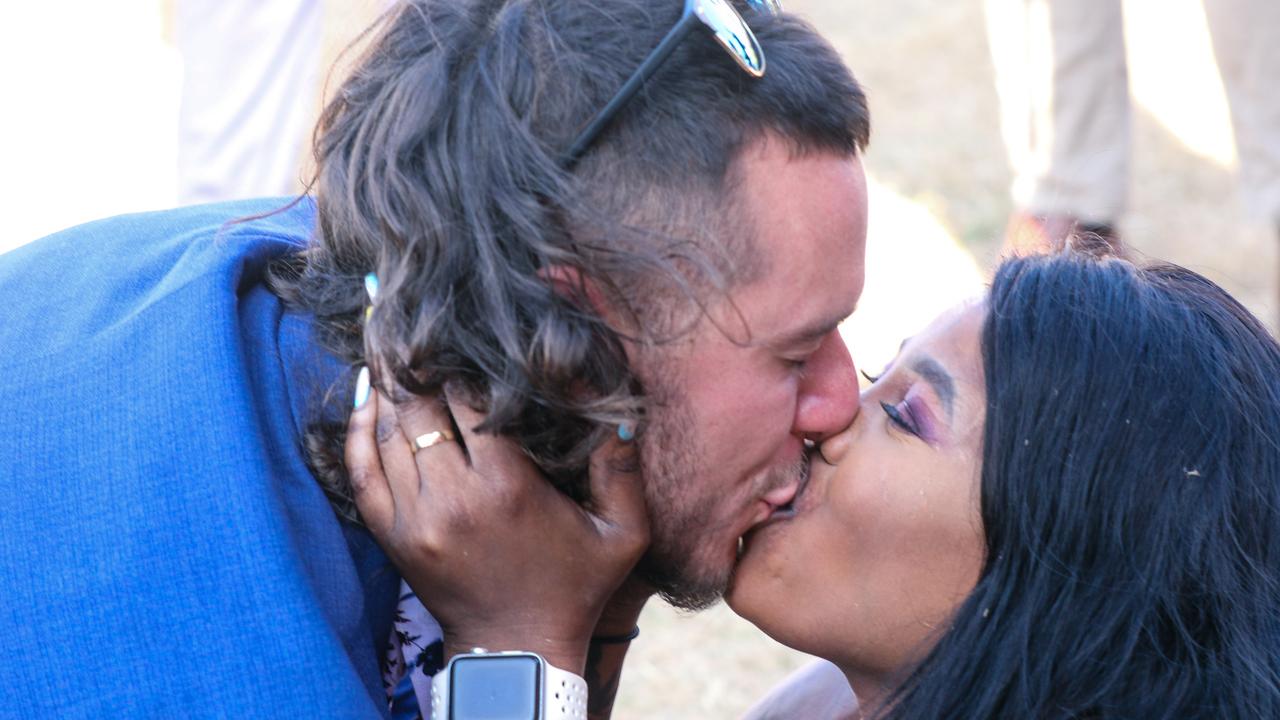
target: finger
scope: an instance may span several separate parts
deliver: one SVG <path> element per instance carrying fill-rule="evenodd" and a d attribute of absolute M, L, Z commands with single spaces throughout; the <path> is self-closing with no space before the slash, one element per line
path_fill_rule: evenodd
<path fill-rule="evenodd" d="M 480 433 L 474 430 L 486 420 L 485 415 L 471 406 L 455 386 L 445 385 L 445 397 L 449 412 L 456 421 L 471 464 L 479 474 L 491 479 L 494 483 L 506 483 L 519 482 L 531 477 L 541 480 L 541 476 L 528 457 L 514 440 L 488 432 Z"/>
<path fill-rule="evenodd" d="M 353 498 L 366 525 L 377 536 L 386 535 L 394 525 L 395 507 L 393 496 L 381 464 L 376 437 L 377 405 L 371 397 L 352 412 L 349 420 L 344 449 L 344 457 L 352 489 Z"/>
<path fill-rule="evenodd" d="M 589 480 L 592 514 L 601 522 L 629 532 L 643 533 L 644 538 L 648 536 L 648 512 L 644 497 L 636 445 L 632 442 L 624 442 L 615 437 L 611 438 L 592 454 L 589 471 Z"/>
<path fill-rule="evenodd" d="M 378 450 L 386 477 L 396 505 L 402 513 L 411 513 L 418 495 L 420 483 L 420 472 L 414 461 L 411 445 L 400 425 L 396 407 L 388 395 L 379 391 L 376 395 L 377 409 L 376 438 Z"/>
<path fill-rule="evenodd" d="M 423 397 L 406 394 L 396 400 L 394 411 L 399 421 L 402 432 L 410 444 L 410 451 L 417 470 L 418 482 L 416 492 L 425 492 L 429 481 L 434 477 L 448 478 L 459 477 L 468 472 L 468 464 L 458 439 L 448 440 L 441 438 L 433 445 L 416 450 L 413 445 L 414 439 L 434 432 L 453 433 L 453 421 L 443 403 L 435 397 Z"/>

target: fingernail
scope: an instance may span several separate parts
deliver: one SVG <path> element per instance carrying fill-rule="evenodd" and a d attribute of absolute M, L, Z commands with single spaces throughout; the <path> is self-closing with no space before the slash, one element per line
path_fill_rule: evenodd
<path fill-rule="evenodd" d="M 356 382 L 354 404 L 354 409 L 360 409 L 367 401 L 371 393 L 371 387 L 369 370 L 367 366 L 363 366 L 359 371 Z"/>
<path fill-rule="evenodd" d="M 631 442 L 635 437 L 635 430 L 631 423 L 621 423 L 618 427 L 617 435 L 622 442 Z"/>
<path fill-rule="evenodd" d="M 371 272 L 365 275 L 364 282 L 366 292 L 371 302 L 376 299 L 379 289 L 379 281 L 375 273 Z"/>

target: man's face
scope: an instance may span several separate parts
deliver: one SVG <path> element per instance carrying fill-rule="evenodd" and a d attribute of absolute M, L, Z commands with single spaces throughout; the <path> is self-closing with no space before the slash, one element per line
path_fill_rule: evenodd
<path fill-rule="evenodd" d="M 632 359 L 654 402 L 649 426 L 639 440 L 654 541 L 639 570 L 672 603 L 693 610 L 711 604 L 726 590 L 736 561 L 739 537 L 792 499 L 807 473 L 803 440 L 822 438 L 846 428 L 857 413 L 859 396 L 855 368 L 836 328 L 853 310 L 863 287 L 866 205 L 865 177 L 859 160 L 821 152 L 796 158 L 787 143 L 772 137 L 748 147 L 739 161 L 736 206 L 747 214 L 762 270 L 730 293 L 731 302 L 716 302 L 686 342 Z"/>

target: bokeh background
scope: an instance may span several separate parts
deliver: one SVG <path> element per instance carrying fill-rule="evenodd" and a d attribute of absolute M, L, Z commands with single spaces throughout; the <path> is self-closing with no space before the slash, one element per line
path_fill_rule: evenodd
<path fill-rule="evenodd" d="M 867 284 L 860 309 L 844 330 L 859 365 L 878 371 L 901 342 L 946 306 L 980 292 L 997 258 L 1008 213 L 1010 175 L 1001 141 L 994 83 L 981 0 L 786 0 L 788 9 L 804 15 L 837 46 L 867 90 L 872 108 L 873 141 L 865 163 L 872 180 Z M 165 208 L 177 204 L 178 110 L 185 70 L 173 36 L 175 0 L 66 0 L 56 3 L 5 3 L 0 9 L 0 84 L 7 98 L 0 119 L 0 214 L 0 252 L 72 224 L 124 212 Z M 1119 229 L 1138 253 L 1188 265 L 1223 284 L 1273 327 L 1279 309 L 1276 229 L 1246 218 L 1235 182 L 1236 151 L 1223 92 L 1199 0 L 1128 0 L 1125 20 L 1135 117 L 1130 205 Z M 616 714 L 620 718 L 733 718 L 806 658 L 771 641 L 721 607 L 689 618 L 656 604 L 647 610 L 624 677 Z M 316 0 L 322 6 L 323 30 L 313 88 L 298 88 L 308 114 L 318 113 L 325 79 L 331 88 L 344 72 L 338 54 L 385 6 L 378 0 Z M 308 130 L 286 141 L 306 145 Z"/>

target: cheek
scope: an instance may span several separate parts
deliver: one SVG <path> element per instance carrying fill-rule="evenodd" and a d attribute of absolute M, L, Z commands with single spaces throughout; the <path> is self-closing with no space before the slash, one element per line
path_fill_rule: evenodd
<path fill-rule="evenodd" d="M 883 614 L 877 610 L 889 604 L 879 598 L 886 589 L 879 578 L 886 577 L 876 568 L 876 558 L 894 551 L 893 542 L 881 543 L 877 514 L 871 511 L 857 513 L 839 512 L 829 503 L 788 522 L 772 527 L 754 538 L 748 554 L 742 558 L 731 594 L 726 597 L 731 608 L 779 642 L 809 654 L 835 659 L 864 654 L 860 650 L 883 626 Z"/>
<path fill-rule="evenodd" d="M 830 559 L 824 563 L 834 594 L 844 598 L 852 620 L 850 642 L 870 642 L 869 627 L 884 633 L 873 641 L 881 658 L 893 658 L 912 647 L 918 647 L 972 590 L 984 556 L 983 540 L 967 490 L 942 474 L 928 474 L 932 482 L 915 482 L 912 476 L 866 469 L 858 482 L 830 500 L 834 520 L 827 529 L 832 534 L 825 546 L 813 550 Z"/>
<path fill-rule="evenodd" d="M 734 412 L 752 411 L 758 415 L 753 419 L 765 419 L 775 422 L 789 422 L 797 401 L 798 379 L 796 374 L 778 366 L 756 367 L 733 368 L 720 373 L 714 373 L 704 381 L 703 388 L 715 397 L 705 398 L 709 403 Z"/>
<path fill-rule="evenodd" d="M 933 457 L 921 468 L 909 463 L 901 445 L 879 446 L 863 438 L 845 461 L 818 504 L 794 520 L 767 529 L 754 539 L 749 552 L 742 560 L 730 605 L 777 640 L 810 653 L 831 658 L 845 658 L 870 667 L 895 668 L 912 658 L 973 588 L 984 556 L 983 541 L 969 485 L 960 479 L 961 468 L 939 466 Z"/>
<path fill-rule="evenodd" d="M 689 402 L 696 418 L 694 425 L 706 452 L 719 463 L 739 466 L 779 460 L 781 455 L 787 455 L 786 460 L 794 459 L 790 441 L 796 412 L 796 385 L 788 379 L 762 382 L 758 379 L 754 382 L 710 382 L 689 394 Z"/>
<path fill-rule="evenodd" d="M 982 536 L 965 510 L 967 500 L 946 492 L 931 493 L 924 487 L 893 496 L 893 502 L 881 505 L 881 513 L 874 517 L 864 516 L 852 534 L 850 572 L 857 576 L 854 582 L 867 608 L 885 628 L 907 628 L 906 645 L 913 645 L 923 639 L 929 629 L 941 623 L 968 594 L 976 581 L 983 557 Z"/>
<path fill-rule="evenodd" d="M 807 652 L 819 626 L 831 618 L 830 610 L 815 604 L 818 599 L 830 593 L 834 578 L 830 577 L 822 557 L 815 550 L 823 546 L 821 528 L 795 520 L 758 530 L 750 539 L 747 551 L 736 568 L 733 583 L 726 597 L 727 604 L 737 613 L 779 642 Z"/>

